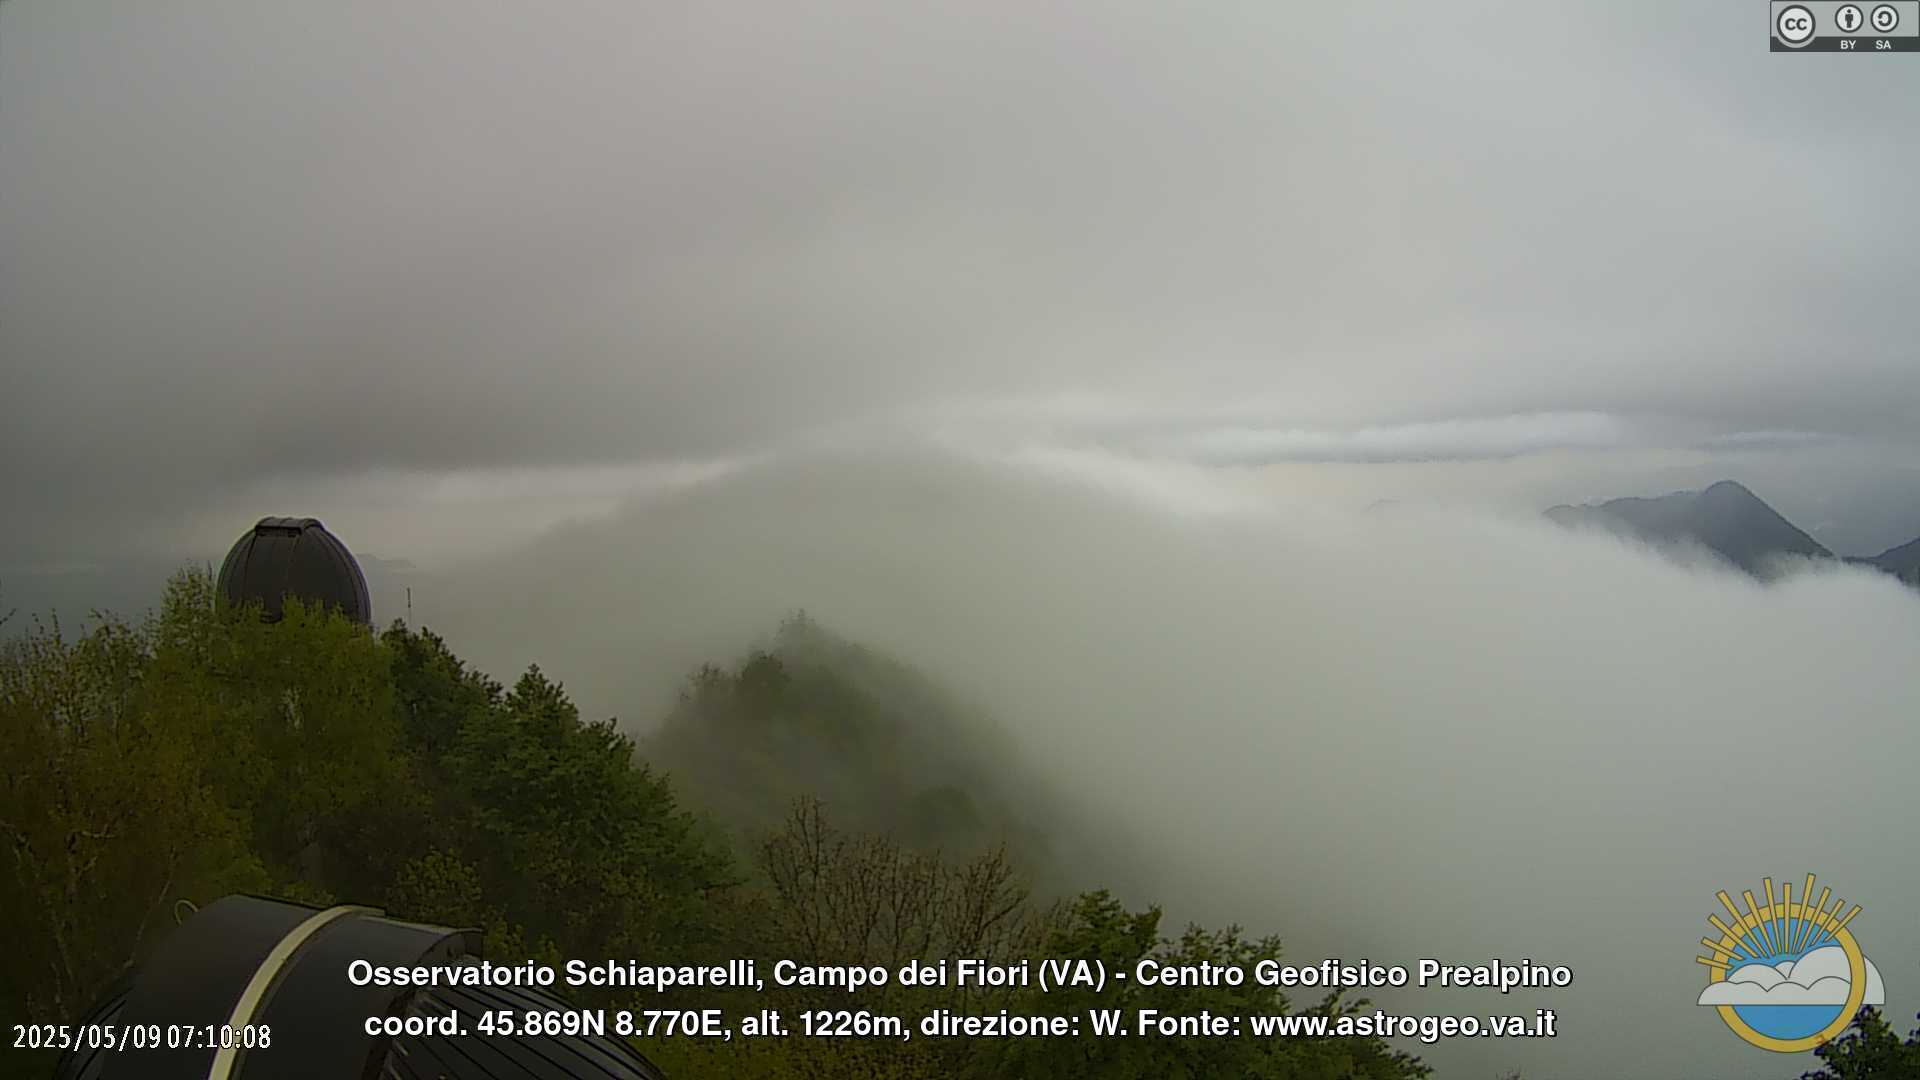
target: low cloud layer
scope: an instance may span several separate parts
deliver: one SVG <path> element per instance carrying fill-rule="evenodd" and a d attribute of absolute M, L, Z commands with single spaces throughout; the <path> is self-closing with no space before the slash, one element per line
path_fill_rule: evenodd
<path fill-rule="evenodd" d="M 1165 449 L 1203 462 L 1227 464 L 1263 464 L 1277 461 L 1390 462 L 1501 458 L 1548 450 L 1611 449 L 1631 445 L 1631 426 L 1617 417 L 1596 413 L 1548 413 L 1328 429 L 1272 426 L 1219 426 L 1164 440 Z"/>
<path fill-rule="evenodd" d="M 237 491 L 364 478 L 713 461 L 851 424 L 950 410 L 1029 415 L 1096 398 L 1154 426 L 1239 411 L 1187 449 L 1236 461 L 1481 455 L 1639 441 L 1657 418 L 1678 417 L 1704 434 L 1798 432 L 1883 445 L 1882 456 L 1915 463 L 1920 374 L 1905 344 L 1916 227 L 1909 125 L 1916 68 L 1769 56 L 1752 13 L 1666 4 L 1210 5 L 1203 10 L 1128 0 L 1091 12 L 1010 1 L 921 5 L 852 0 L 807 7 L 588 0 L 543 10 L 453 0 L 298 7 L 218 0 L 140 6 L 7 0 L 0 21 L 0 458 L 35 465 L 0 472 L 1 558 L 59 559 L 134 520 L 175 530 Z"/>
<path fill-rule="evenodd" d="M 1203 471 L 1054 452 L 952 454 L 890 446 L 762 465 L 642 500 L 611 520 L 564 530 L 519 555 L 421 588 L 433 621 L 467 655 L 498 673 L 535 661 L 566 680 L 589 712 L 645 724 L 692 663 L 728 657 L 793 607 L 922 665 L 996 711 L 1057 785 L 1146 838 L 1136 861 L 1113 872 L 1137 901 L 1165 901 L 1173 914 L 1283 932 L 1291 958 L 1566 963 L 1575 973 L 1570 990 L 1496 995 L 1446 990 L 1377 996 L 1410 1013 L 1560 1011 L 1560 1039 L 1447 1043 L 1428 1052 L 1449 1076 L 1485 1076 L 1506 1065 L 1565 1080 L 1639 1075 L 1750 1078 L 1757 1059 L 1695 1003 L 1704 977 L 1691 944 L 1716 892 L 1814 871 L 1866 907 L 1853 928 L 1884 971 L 1892 1015 L 1920 1009 L 1920 940 L 1910 916 L 1920 873 L 1904 858 L 1913 810 L 1907 766 L 1920 746 L 1910 644 L 1920 632 L 1920 599 L 1879 576 L 1836 570 L 1765 587 L 1731 574 L 1687 570 L 1613 539 L 1566 533 L 1536 521 L 1422 512 L 1353 516 L 1318 509 L 1318 500 L 1221 488 Z M 1756 805 L 1739 795 L 1765 776 L 1790 777 L 1804 790 L 1848 792 L 1845 801 Z"/>

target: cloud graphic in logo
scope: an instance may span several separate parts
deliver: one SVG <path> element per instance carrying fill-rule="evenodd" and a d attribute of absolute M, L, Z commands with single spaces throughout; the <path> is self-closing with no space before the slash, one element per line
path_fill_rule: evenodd
<path fill-rule="evenodd" d="M 1844 949 L 1831 944 L 1808 953 L 1796 961 L 1784 961 L 1775 965 L 1751 963 L 1728 973 L 1725 980 L 1708 985 L 1698 999 L 1699 1006 L 1807 1005 L 1844 1006 L 1850 989 L 1848 961 Z M 1867 984 L 1863 1005 L 1884 1005 L 1886 992 L 1876 967 L 1864 957 Z"/>

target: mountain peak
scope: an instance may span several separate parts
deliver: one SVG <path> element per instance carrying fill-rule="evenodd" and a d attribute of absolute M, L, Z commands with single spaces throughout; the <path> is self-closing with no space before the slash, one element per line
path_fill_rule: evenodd
<path fill-rule="evenodd" d="M 1920 585 L 1920 538 L 1890 549 L 1864 561 L 1894 575 L 1911 584 Z"/>
<path fill-rule="evenodd" d="M 1758 503 L 1766 505 L 1752 490 L 1735 480 L 1720 480 L 1710 485 L 1699 493 L 1699 499 L 1720 502 L 1729 502 L 1738 501 Z"/>
<path fill-rule="evenodd" d="M 1563 526 L 1595 525 L 1657 543 L 1695 543 L 1712 550 L 1749 573 L 1760 576 L 1779 556 L 1832 557 L 1829 551 L 1738 481 L 1721 480 L 1698 492 L 1678 492 L 1654 498 L 1625 498 L 1579 507 L 1555 506 L 1545 515 Z"/>

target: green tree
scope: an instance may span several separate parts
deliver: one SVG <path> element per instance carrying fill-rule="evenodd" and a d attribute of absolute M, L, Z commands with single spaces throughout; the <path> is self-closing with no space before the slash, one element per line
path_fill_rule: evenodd
<path fill-rule="evenodd" d="M 260 885 L 261 872 L 246 850 L 246 828 L 205 777 L 205 741 L 148 707 L 151 634 L 104 617 L 93 630 L 73 641 L 65 640 L 57 623 L 36 626 L 0 646 L 0 846 L 0 917 L 11 930 L 3 997 L 9 1016 L 70 1019 L 143 955 L 161 931 L 174 898 Z"/>
<path fill-rule="evenodd" d="M 560 684 L 532 667 L 508 689 L 464 665 L 438 636 L 397 625 L 382 634 L 293 601 L 274 625 L 220 603 L 205 571 L 175 576 L 156 615 L 137 627 L 109 618 L 74 640 L 40 624 L 0 645 L 0 916 L 15 933 L 0 966 L 0 1009 L 34 1019 L 71 1020 L 145 953 L 169 923 L 175 901 L 261 890 L 308 902 L 382 902 L 396 915 L 484 929 L 490 954 L 503 959 L 636 958 L 699 964 L 737 956 L 885 966 L 976 958 L 998 963 L 1049 956 L 1128 969 L 1143 956 L 1247 965 L 1278 952 L 1279 942 L 1195 927 L 1164 941 L 1157 909 L 1130 911 L 1104 891 L 1054 905 L 1035 902 L 1017 863 L 1045 846 L 999 844 L 1011 804 L 982 757 L 968 758 L 952 705 L 911 672 L 796 619 L 736 669 L 697 672 L 661 746 L 696 766 L 700 796 L 752 845 L 746 871 L 610 720 L 585 723 Z M 647 1047 L 678 1077 L 749 1075 L 889 1078 L 1047 1076 L 1422 1077 L 1425 1067 L 1371 1039 L 1092 1039 L 879 1039 L 663 1040 Z M 887 987 L 859 994 L 786 995 L 781 1005 L 871 1008 L 913 1021 L 932 1008 L 1062 1015 L 1097 1008 L 1276 1013 L 1289 1007 L 1279 993 L 1255 988 L 1150 988 L 1114 981 L 1102 991 Z M 829 823 L 818 792 L 852 808 L 850 832 Z M 1858 1054 L 1882 1053 L 1880 1034 L 1863 1029 Z M 1331 1015 L 1350 1009 L 1332 998 L 1314 1007 Z M 737 1014 L 768 1002 L 726 1001 Z"/>
<path fill-rule="evenodd" d="M 236 814 L 251 824 L 251 844 L 276 882 L 304 881 L 334 893 L 366 886 L 367 847 L 362 828 L 396 786 L 401 772 L 392 699 L 391 661 L 378 640 L 352 621 L 289 597 L 280 621 L 266 624 L 250 609 L 233 610 L 214 601 L 213 582 L 200 570 L 176 576 L 154 625 L 147 708 L 163 723 L 191 733 L 200 746 L 207 777 Z"/>
<path fill-rule="evenodd" d="M 1004 844 L 1031 869 L 1049 869 L 1049 838 L 1033 822 L 1051 819 L 1057 832 L 1067 819 L 1047 797 L 1046 786 L 1025 775 L 1001 733 L 979 709 L 968 708 L 911 668 L 836 636 L 799 612 L 781 623 L 764 648 L 752 650 L 731 669 L 705 664 L 689 678 L 676 707 L 639 749 L 647 759 L 670 771 L 690 798 L 697 798 L 749 848 L 761 832 L 780 829 L 792 800 L 817 795 L 831 797 L 840 826 L 862 833 L 886 832 L 911 848 L 972 854 Z"/>
<path fill-rule="evenodd" d="M 1116 1038 L 1096 1036 L 1084 1022 L 1079 1037 L 973 1042 L 975 1075 L 1040 1075 L 1063 1078 L 1197 1078 L 1219 1076 L 1305 1080 L 1417 1078 L 1430 1074 L 1424 1065 L 1375 1038 L 1262 1039 L 1253 1036 Z M 1212 930 L 1190 925 L 1177 940 L 1161 939 L 1159 908 L 1131 912 L 1105 890 L 1080 895 L 1054 930 L 1042 952 L 1048 957 L 1095 962 L 1108 971 L 1130 971 L 1147 956 L 1171 967 L 1212 963 L 1250 969 L 1260 960 L 1280 957 L 1278 938 L 1245 939 L 1238 927 Z M 1130 1029 L 1140 1008 L 1186 1017 L 1208 1012 L 1217 1016 L 1276 1015 L 1290 1011 L 1289 1001 L 1278 988 L 1257 986 L 1250 977 L 1241 986 L 1144 986 L 1134 980 L 1109 979 L 1103 988 L 1070 986 L 1047 993 L 1032 990 L 1014 1007 L 1038 1014 L 1085 1016 L 1091 1010 L 1114 1010 Z M 1368 1003 L 1329 997 L 1308 1011 L 1333 1016 L 1361 1011 Z"/>
<path fill-rule="evenodd" d="M 1815 1054 L 1824 1063 L 1821 1069 L 1803 1074 L 1802 1080 L 1909 1080 L 1920 1075 L 1920 1028 L 1916 1028 L 1905 1040 L 1901 1040 L 1878 1009 L 1867 1006 L 1861 1010 L 1846 1033 L 1816 1049 Z"/>
<path fill-rule="evenodd" d="M 665 781 L 634 761 L 633 743 L 609 721 L 584 724 L 562 688 L 533 667 L 497 705 L 468 715 L 446 757 L 447 772 L 464 808 L 465 857 L 477 868 L 488 895 L 532 934 L 549 937 L 577 957 L 676 955 L 712 934 L 703 899 L 733 882 L 729 857 L 706 841 Z"/>

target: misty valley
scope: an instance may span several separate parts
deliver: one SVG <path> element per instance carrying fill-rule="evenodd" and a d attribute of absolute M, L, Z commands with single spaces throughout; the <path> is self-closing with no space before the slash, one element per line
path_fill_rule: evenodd
<path fill-rule="evenodd" d="M 1026 0 L 99 2 L 0 0 L 0 1080 L 1920 1080 L 1920 372 L 1911 311 L 1920 268 L 1920 0 L 1771 0 L 1763 39 L 1757 3 L 1031 3 Z"/>
<path fill-rule="evenodd" d="M 1348 845 L 1381 843 L 1365 807 L 1399 795 L 1429 820 L 1381 819 L 1409 847 L 1397 865 L 1444 889 L 1413 855 L 1540 864 L 1572 835 L 1493 818 L 1489 834 L 1456 832 L 1450 820 L 1476 800 L 1514 799 L 1604 816 L 1613 801 L 1515 765 L 1529 737 L 1519 703 L 1493 708 L 1479 768 L 1423 756 L 1418 774 L 1392 767 L 1437 684 L 1424 682 L 1374 727 L 1322 726 L 1320 751 L 1352 757 L 1369 782 L 1352 788 L 1312 759 L 1297 727 L 1271 724 L 1272 703 L 1316 694 L 1300 668 L 1186 719 L 1114 758 L 1112 739 L 1133 740 L 1125 697 L 1153 685 L 1124 654 L 1103 677 L 1121 697 L 1087 710 L 1089 757 L 1060 773 L 1016 724 L 1046 671 L 1044 649 L 991 680 L 1013 695 L 970 693 L 794 609 L 730 663 L 702 661 L 683 672 L 651 725 L 587 720 L 567 689 L 537 664 L 506 686 L 455 654 L 447 639 L 397 618 L 373 634 L 330 607 L 290 599 L 273 622 L 223 597 L 239 579 L 230 555 L 218 581 L 189 565 L 143 619 L 11 616 L 4 662 L 10 785 L 3 813 L 17 844 L 8 917 L 37 929 L 14 952 L 14 1007 L 34 1015 L 72 1014 L 141 962 L 180 899 L 249 890 L 313 903 L 374 902 L 399 919 L 484 929 L 492 971 L 546 973 L 545 981 L 488 978 L 486 966 L 419 973 L 560 989 L 589 1006 L 749 1015 L 773 988 L 792 1010 L 846 1010 L 913 1023 L 935 1006 L 945 1035 L 987 1030 L 967 1015 L 1059 1016 L 1063 996 L 1103 1009 L 1185 1016 L 1349 1017 L 1344 1027 L 1257 1038 L 1236 1024 L 1191 1039 L 1121 1040 L 1076 1022 L 1037 1039 L 940 1038 L 874 1050 L 877 1028 L 852 1041 L 705 1039 L 617 1024 L 667 1076 L 878 1068 L 884 1075 L 1037 1073 L 1093 1062 L 1101 1075 L 1149 1075 L 1191 1059 L 1255 1075 L 1428 1076 L 1453 1043 L 1482 1047 L 1492 1067 L 1543 1074 L 1494 1030 L 1560 1043 L 1584 993 L 1619 993 L 1574 930 L 1490 940 L 1489 953 L 1532 951 L 1540 960 L 1457 965 L 1430 957 L 1443 935 L 1354 935 L 1351 923 L 1286 947 L 1289 915 L 1262 902 L 1293 870 L 1332 883 Z M 878 467 L 835 458 L 822 468 L 744 478 L 719 502 L 678 499 L 641 505 L 657 554 L 646 560 L 580 545 L 619 522 L 574 533 L 569 565 L 659 566 L 621 585 L 658 615 L 702 603 L 700 551 L 720 570 L 756 568 L 770 597 L 801 580 L 864 627 L 874 616 L 836 601 L 895 568 L 870 561 L 821 575 L 814 544 L 768 545 L 747 565 L 712 545 L 741 507 L 761 515 L 767 482 L 857 537 Z M 1596 570 L 1757 601 L 1827 579 L 1819 565 L 1768 572 L 1768 558 L 1806 555 L 1703 511 L 1658 533 L 1565 520 L 1562 510 L 1475 541 L 1578 550 Z M 1158 512 L 1125 497 L 1055 498 L 1054 547 L 1035 567 L 1059 616 L 1075 621 L 1104 608 L 1104 570 L 1086 568 L 1074 536 L 1133 537 L 1127 561 L 1177 568 L 1183 594 L 1142 593 L 1137 609 L 1193 631 L 1218 616 L 1226 587 L 1245 611 L 1262 604 L 1232 561 L 1186 562 L 1188 538 L 1145 527 Z M 562 590 L 530 604 L 504 563 L 475 578 L 413 574 L 405 587 L 375 574 L 374 606 L 417 590 L 484 650 L 569 640 L 667 642 L 685 615 L 654 620 L 653 636 L 575 621 L 566 631 L 516 632 L 581 606 Z M 917 482 L 979 504 L 935 527 L 949 575 L 1008 565 L 995 506 L 1066 482 L 928 462 Z M 1308 829 L 1244 835 L 1278 875 L 1209 926 L 1219 896 L 1191 868 L 1245 805 Z M 1011 581 L 946 595 L 933 639 L 878 627 L 914 651 L 948 633 L 966 642 L 1033 586 Z M 1213 761 L 1237 741 L 1246 768 L 1203 793 L 1184 790 L 1184 756 Z M 1297 612 L 1323 581 L 1329 598 L 1355 599 L 1331 572 L 1293 569 L 1280 580 Z M 588 694 L 646 698 L 644 673 L 629 665 L 609 676 L 581 667 Z M 450 592 L 495 613 L 490 588 L 519 598 L 511 615 L 478 621 L 446 603 Z M 1223 738 L 1240 709 L 1267 728 L 1267 742 Z M 1463 523 L 1394 515 L 1433 544 Z M 1527 896 L 1528 885 L 1487 863 L 1493 896 Z M 1183 660 L 1168 673 L 1181 680 L 1242 677 Z M 1915 600 L 1888 577 L 1881 602 L 1908 618 Z M 1850 589 L 1871 587 L 1876 570 L 1832 561 Z M 1591 753 L 1554 752 L 1620 778 L 1630 775 Z M 1481 692 L 1518 677 L 1490 657 Z M 1391 647 L 1367 620 L 1353 625 L 1370 649 Z M 1377 693 L 1341 682 L 1334 662 L 1325 691 Z M 1333 889 L 1305 903 L 1337 918 Z M 1347 818 L 1320 822 L 1315 807 L 1346 804 Z M 1737 583 L 1753 571 L 1774 584 L 1751 594 Z M 1501 998 L 1541 1008 L 1513 1022 Z M 1711 547 L 1713 566 L 1669 550 Z M 1437 1006 L 1485 1015 L 1419 1019 Z M 371 969 L 361 984 L 408 985 Z M 1327 718 L 1365 716 L 1349 699 Z M 1001 487 L 965 496 L 983 474 Z"/>

